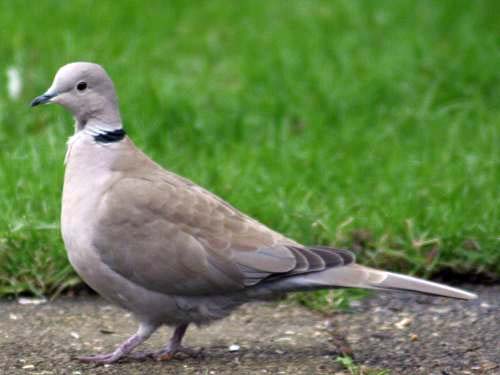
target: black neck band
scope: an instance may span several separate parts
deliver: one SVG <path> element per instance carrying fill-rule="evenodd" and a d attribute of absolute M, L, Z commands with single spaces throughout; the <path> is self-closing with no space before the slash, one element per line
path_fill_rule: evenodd
<path fill-rule="evenodd" d="M 109 143 L 118 142 L 122 140 L 125 137 L 126 133 L 123 129 L 118 129 L 110 131 L 109 131 L 94 136 L 94 140 L 97 142 L 104 143 Z"/>

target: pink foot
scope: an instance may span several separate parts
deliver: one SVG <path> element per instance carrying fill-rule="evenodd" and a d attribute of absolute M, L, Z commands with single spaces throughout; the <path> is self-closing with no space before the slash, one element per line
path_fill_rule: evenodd
<path fill-rule="evenodd" d="M 84 363 L 106 364 L 114 363 L 118 361 L 118 360 L 122 358 L 122 356 L 118 356 L 113 352 L 114 353 L 101 354 L 99 355 L 81 356 L 76 357 L 76 359 Z"/>

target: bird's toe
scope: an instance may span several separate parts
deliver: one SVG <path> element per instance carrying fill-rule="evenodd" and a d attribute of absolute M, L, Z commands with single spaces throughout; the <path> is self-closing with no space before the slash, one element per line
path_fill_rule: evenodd
<path fill-rule="evenodd" d="M 103 364 L 107 364 L 114 363 L 121 359 L 121 357 L 120 356 L 116 356 L 115 353 L 108 353 L 106 354 L 93 355 L 85 356 L 77 356 L 76 359 L 81 362 L 86 363 Z"/>
<path fill-rule="evenodd" d="M 190 358 L 202 358 L 204 355 L 203 348 L 198 349 L 194 349 L 186 347 L 181 346 L 174 349 L 166 348 L 154 354 L 152 357 L 158 361 L 169 361 L 175 358 L 177 354 L 180 354 Z"/>

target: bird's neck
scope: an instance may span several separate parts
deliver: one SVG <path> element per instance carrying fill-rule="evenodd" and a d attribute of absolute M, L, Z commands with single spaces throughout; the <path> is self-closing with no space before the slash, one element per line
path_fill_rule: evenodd
<path fill-rule="evenodd" d="M 114 130 L 122 127 L 122 122 L 116 97 L 106 98 L 99 97 L 98 99 L 91 100 L 84 105 L 76 108 L 71 108 L 72 113 L 76 121 L 76 131 L 91 127 L 98 128 L 102 128 Z"/>
<path fill-rule="evenodd" d="M 82 132 L 93 137 L 96 142 L 105 143 L 109 143 L 121 141 L 125 136 L 126 134 L 124 130 L 120 121 L 113 123 L 106 123 L 99 121 L 95 121 L 89 120 L 82 129 L 77 125 L 76 132 Z"/>
<path fill-rule="evenodd" d="M 120 154 L 115 151 L 120 150 L 124 143 L 130 143 L 120 123 L 115 126 L 111 126 L 102 123 L 94 124 L 89 122 L 85 128 L 81 129 L 76 128 L 75 134 L 68 139 L 65 163 L 68 167 L 69 159 L 73 159 L 73 165 L 79 165 L 78 168 L 82 168 L 82 165 L 90 164 L 95 165 L 97 162 L 101 167 L 106 163 L 111 162 Z"/>

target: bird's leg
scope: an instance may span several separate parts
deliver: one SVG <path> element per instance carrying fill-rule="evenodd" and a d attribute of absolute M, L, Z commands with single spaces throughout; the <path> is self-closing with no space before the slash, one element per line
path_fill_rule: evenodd
<path fill-rule="evenodd" d="M 153 332 L 157 329 L 157 326 L 145 323 L 140 323 L 139 328 L 135 334 L 130 337 L 119 346 L 116 350 L 111 353 L 98 355 L 86 356 L 81 356 L 76 358 L 83 362 L 90 363 L 103 364 L 107 364 L 116 362 L 125 356 L 129 353 L 135 348 L 149 338 Z"/>
<path fill-rule="evenodd" d="M 181 344 L 183 338 L 188 327 L 188 323 L 184 323 L 186 324 L 181 324 L 176 327 L 172 336 L 166 347 L 159 351 L 153 352 L 143 352 L 133 353 L 129 356 L 136 359 L 154 358 L 159 361 L 166 361 L 170 360 L 174 358 L 175 354 L 182 353 L 192 357 L 195 357 L 200 355 L 202 351 L 200 350 L 196 350 L 184 347 Z"/>
<path fill-rule="evenodd" d="M 173 334 L 169 342 L 165 348 L 157 353 L 154 357 L 156 360 L 163 361 L 167 361 L 172 359 L 175 355 L 175 354 L 180 352 L 188 355 L 189 356 L 195 356 L 200 353 L 192 349 L 186 348 L 181 345 L 182 340 L 188 327 L 187 323 L 178 325 L 175 329 Z"/>

